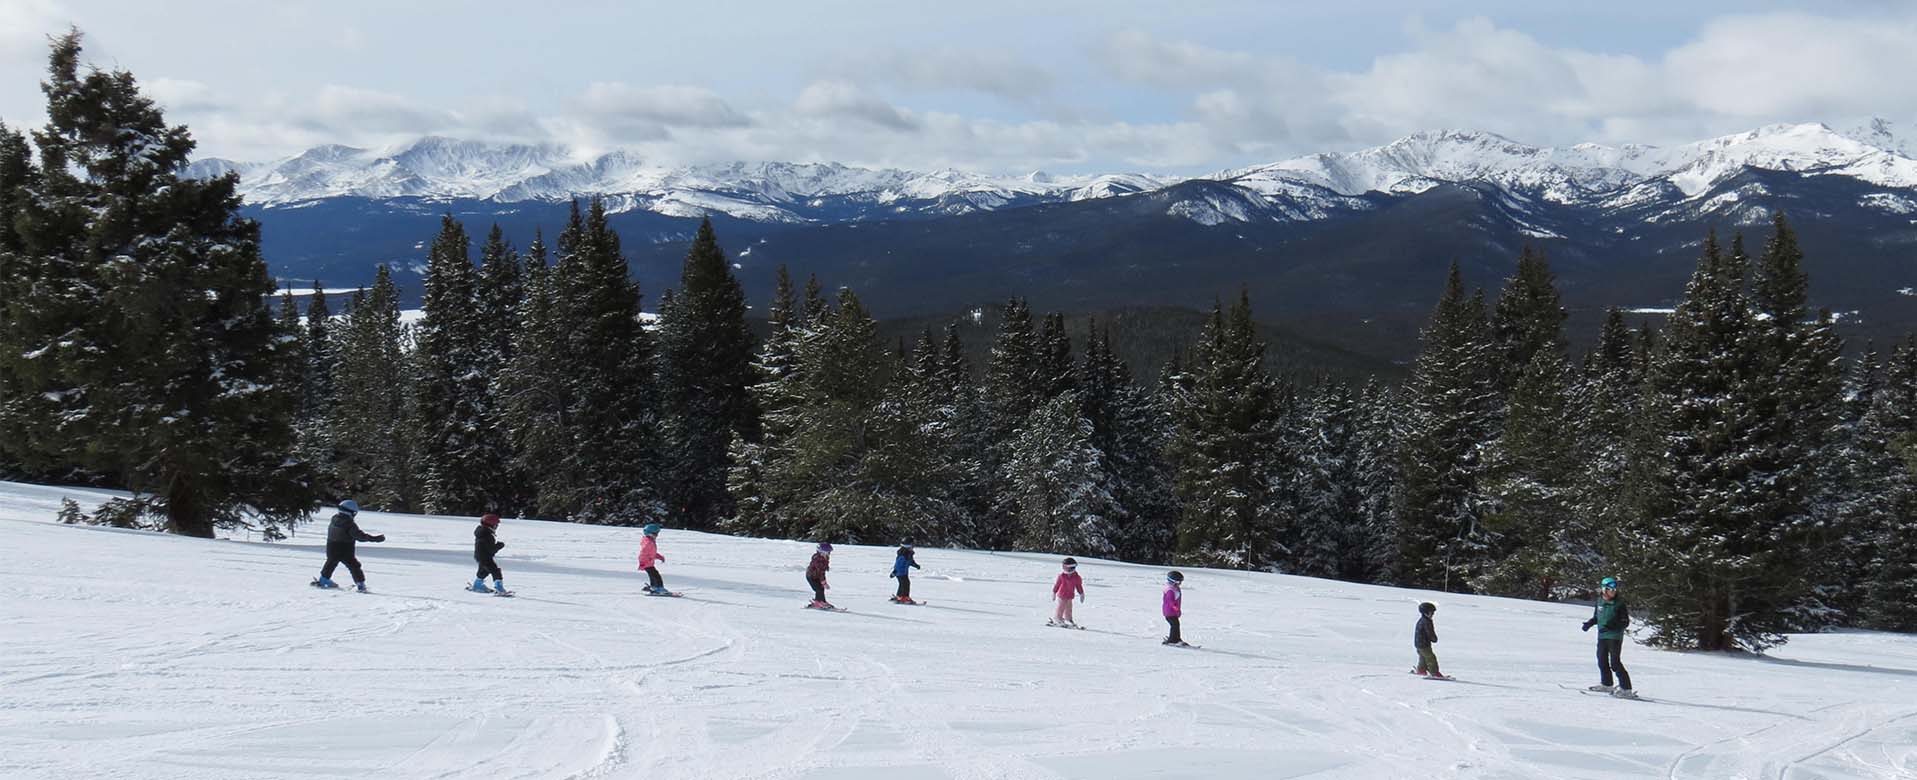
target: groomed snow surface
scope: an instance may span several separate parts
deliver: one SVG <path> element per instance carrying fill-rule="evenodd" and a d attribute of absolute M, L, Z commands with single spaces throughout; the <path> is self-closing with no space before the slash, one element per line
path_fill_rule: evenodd
<path fill-rule="evenodd" d="M 1623 657 L 1647 701 L 1619 701 L 1573 690 L 1595 682 L 1594 634 L 1578 631 L 1589 607 L 1429 593 L 1274 575 L 1187 569 L 1185 636 L 1202 650 L 1160 647 L 1162 569 L 1081 559 L 1090 599 L 1077 610 L 1084 632 L 1045 627 L 1057 556 L 920 549 L 914 590 L 929 606 L 889 605 L 891 549 L 842 546 L 834 557 L 831 596 L 848 614 L 803 610 L 808 542 L 739 539 L 666 530 L 662 573 L 684 599 L 641 596 L 637 530 L 506 520 L 500 561 L 518 598 L 501 599 L 460 590 L 472 578 L 471 519 L 363 512 L 360 523 L 389 542 L 359 545 L 374 595 L 309 589 L 322 557 L 323 521 L 285 542 L 210 541 L 52 523 L 63 494 L 92 510 L 108 493 L 0 483 L 0 627 L 0 778 L 839 778 L 1581 778 L 1905 778 L 1917 773 L 1917 639 L 1854 632 L 1798 637 L 1768 659 L 1627 649 Z M 1437 601 L 1438 656 L 1457 683 L 1412 677 L 1415 604 Z"/>

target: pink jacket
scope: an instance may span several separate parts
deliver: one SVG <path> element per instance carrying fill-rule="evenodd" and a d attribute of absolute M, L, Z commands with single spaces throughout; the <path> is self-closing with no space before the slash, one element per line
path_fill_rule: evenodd
<path fill-rule="evenodd" d="M 653 567 L 656 562 L 666 560 L 657 552 L 656 537 L 650 536 L 645 536 L 642 541 L 638 559 L 640 570 Z"/>
<path fill-rule="evenodd" d="M 1084 593 L 1081 575 L 1076 572 L 1061 572 L 1056 579 L 1052 591 L 1055 597 L 1069 600 L 1073 598 L 1075 594 L 1082 597 Z"/>
<path fill-rule="evenodd" d="M 1162 605 L 1162 612 L 1165 617 L 1182 617 L 1182 592 L 1178 586 L 1168 586 L 1164 593 Z"/>

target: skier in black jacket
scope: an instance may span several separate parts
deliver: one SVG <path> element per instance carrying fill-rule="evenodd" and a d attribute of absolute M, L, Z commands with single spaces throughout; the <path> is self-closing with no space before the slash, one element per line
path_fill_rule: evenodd
<path fill-rule="evenodd" d="M 329 525 L 326 548 L 327 558 L 319 577 L 311 583 L 314 587 L 329 588 L 339 587 L 329 578 L 337 566 L 344 562 L 359 592 L 366 592 L 365 578 L 361 566 L 356 557 L 356 542 L 363 541 L 378 543 L 385 541 L 385 536 L 367 534 L 360 530 L 354 519 L 359 510 L 357 503 L 350 499 L 341 502 Z"/>
<path fill-rule="evenodd" d="M 483 516 L 474 531 L 475 541 L 474 556 L 478 566 L 476 578 L 469 589 L 478 592 L 490 592 L 499 595 L 510 595 L 510 591 L 503 587 L 503 573 L 494 558 L 495 553 L 505 546 L 503 542 L 496 541 L 495 530 L 501 521 L 498 515 L 489 513 Z M 494 589 L 489 589 L 485 583 L 485 578 L 490 575 L 494 580 Z"/>
<path fill-rule="evenodd" d="M 1426 602 L 1419 605 L 1421 615 L 1414 630 L 1414 645 L 1417 650 L 1419 662 L 1413 673 L 1425 676 L 1443 678 L 1435 652 L 1432 647 L 1438 640 L 1433 619 L 1436 611 L 1436 604 Z"/>

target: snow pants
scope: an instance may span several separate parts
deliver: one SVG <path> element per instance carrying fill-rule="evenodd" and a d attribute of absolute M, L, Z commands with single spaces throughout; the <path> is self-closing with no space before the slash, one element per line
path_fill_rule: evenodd
<path fill-rule="evenodd" d="M 1429 647 L 1417 647 L 1419 661 L 1415 672 L 1427 674 L 1434 676 L 1441 676 L 1438 660 L 1433 649 Z"/>
<path fill-rule="evenodd" d="M 1058 622 L 1071 623 L 1075 622 L 1073 615 L 1073 599 L 1069 596 L 1058 598 L 1058 604 L 1055 611 L 1054 620 Z"/>
<path fill-rule="evenodd" d="M 810 585 L 813 592 L 815 601 L 825 602 L 825 583 L 823 579 L 807 577 L 807 583 Z"/>
<path fill-rule="evenodd" d="M 1176 616 L 1166 616 L 1165 619 L 1169 625 L 1169 633 L 1165 643 L 1175 644 L 1182 642 L 1180 627 L 1180 618 Z"/>
<path fill-rule="evenodd" d="M 895 596 L 898 600 L 905 600 L 910 598 L 911 588 L 909 575 L 900 575 L 895 578 L 898 580 L 897 592 Z"/>
<path fill-rule="evenodd" d="M 327 559 L 321 571 L 321 578 L 329 580 L 338 566 L 343 563 L 346 567 L 355 583 L 363 583 L 365 579 L 362 568 L 355 555 L 355 550 L 350 547 L 341 547 L 327 546 Z"/>
<path fill-rule="evenodd" d="M 1633 687 L 1628 674 L 1620 659 L 1621 649 L 1624 640 L 1622 638 L 1610 639 L 1600 638 L 1598 642 L 1597 655 L 1601 678 L 1600 682 L 1604 685 L 1612 685 L 1614 671 L 1619 688 L 1629 689 Z"/>
<path fill-rule="evenodd" d="M 664 586 L 662 577 L 655 566 L 653 567 L 648 567 L 644 570 L 648 576 L 649 582 L 649 586 L 654 589 L 662 589 Z"/>
<path fill-rule="evenodd" d="M 503 580 L 503 574 L 499 566 L 492 560 L 479 561 L 476 577 L 478 579 L 484 579 L 489 576 L 496 580 Z"/>

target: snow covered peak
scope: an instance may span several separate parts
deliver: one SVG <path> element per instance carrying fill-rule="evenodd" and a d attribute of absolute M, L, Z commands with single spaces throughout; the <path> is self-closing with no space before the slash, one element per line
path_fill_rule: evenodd
<path fill-rule="evenodd" d="M 1917 187 L 1917 161 L 1833 130 L 1822 123 L 1768 125 L 1745 133 L 1723 136 L 1676 147 L 1659 156 L 1668 166 L 1661 174 L 1688 196 L 1695 196 L 1746 168 L 1845 176 L 1885 187 L 1906 188 Z"/>

